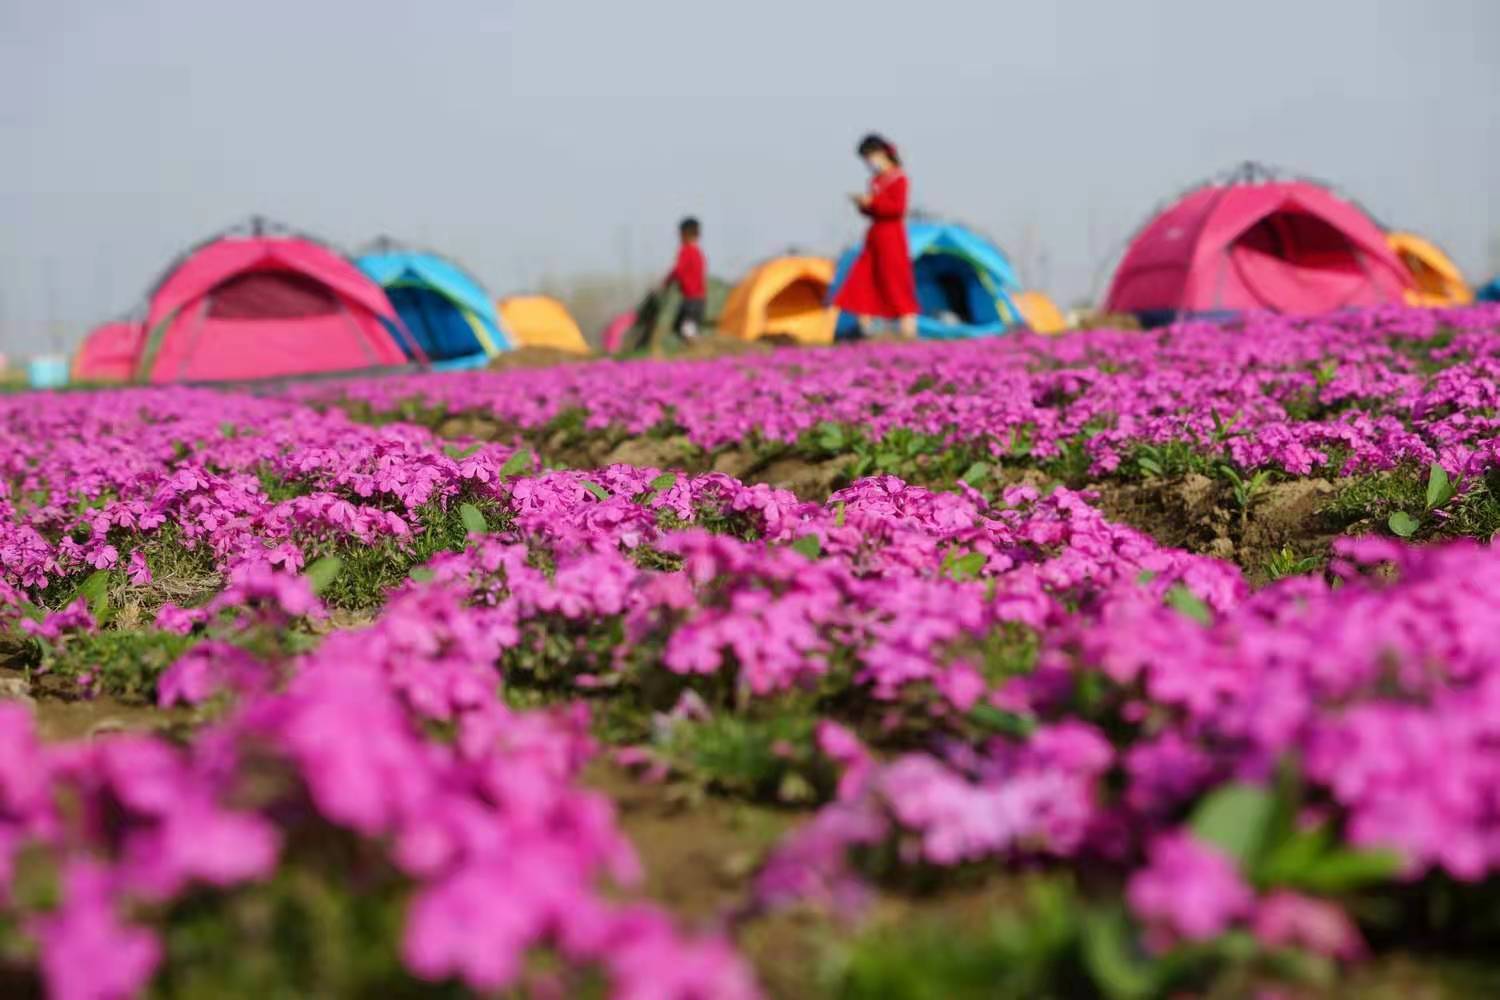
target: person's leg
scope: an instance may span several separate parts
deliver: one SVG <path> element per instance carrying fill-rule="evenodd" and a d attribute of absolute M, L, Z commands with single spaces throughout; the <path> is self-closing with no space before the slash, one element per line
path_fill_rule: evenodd
<path fill-rule="evenodd" d="M 906 339 L 917 339 L 917 316 L 910 314 L 900 317 L 899 322 L 899 330 L 902 337 Z"/>
<path fill-rule="evenodd" d="M 859 331 L 860 337 L 867 339 L 871 336 L 872 326 L 872 318 L 864 315 L 856 316 L 856 320 Z"/>
<path fill-rule="evenodd" d="M 679 307 L 674 322 L 674 329 L 680 339 L 684 341 L 692 341 L 697 335 L 698 329 L 694 313 L 690 302 L 685 300 Z"/>

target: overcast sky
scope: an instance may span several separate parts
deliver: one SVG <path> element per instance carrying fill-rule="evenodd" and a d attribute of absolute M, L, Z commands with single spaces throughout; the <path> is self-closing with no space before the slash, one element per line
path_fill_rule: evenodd
<path fill-rule="evenodd" d="M 969 222 L 998 239 L 1032 283 L 1066 302 L 1100 292 L 1119 247 L 1153 206 L 1190 183 L 1249 157 L 1334 180 L 1385 222 L 1434 236 L 1475 280 L 1500 264 L 1500 6 L 1495 0 L 1026 0 L 668 2 L 664 0 L 0 0 L 0 345 L 13 354 L 76 343 L 90 325 L 133 306 L 162 265 L 183 246 L 256 210 L 351 247 L 383 231 L 451 252 L 499 294 L 580 272 L 664 271 L 682 213 L 700 214 L 712 270 L 731 278 L 753 261 L 792 246 L 833 254 L 860 230 L 844 195 L 865 180 L 851 149 L 861 132 L 883 130 L 904 149 L 918 207 Z"/>

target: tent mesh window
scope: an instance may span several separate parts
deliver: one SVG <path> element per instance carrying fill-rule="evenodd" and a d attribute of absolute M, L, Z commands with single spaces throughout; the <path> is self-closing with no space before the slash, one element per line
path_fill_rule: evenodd
<path fill-rule="evenodd" d="M 1240 248 L 1280 259 L 1300 268 L 1336 271 L 1359 271 L 1361 267 L 1357 250 L 1346 236 L 1331 224 L 1318 217 L 1300 212 L 1276 212 L 1260 220 L 1234 241 Z"/>
<path fill-rule="evenodd" d="M 297 272 L 281 270 L 259 270 L 236 275 L 216 287 L 211 294 L 208 315 L 218 319 L 291 319 L 336 314 L 341 309 L 338 299 L 326 285 L 314 278 Z"/>

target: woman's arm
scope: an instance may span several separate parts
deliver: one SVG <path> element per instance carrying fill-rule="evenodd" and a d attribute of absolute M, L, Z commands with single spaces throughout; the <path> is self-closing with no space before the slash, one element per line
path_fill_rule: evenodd
<path fill-rule="evenodd" d="M 904 216 L 906 212 L 908 182 L 904 175 L 899 175 L 879 187 L 866 201 L 862 207 L 863 214 L 875 219 L 898 219 Z"/>

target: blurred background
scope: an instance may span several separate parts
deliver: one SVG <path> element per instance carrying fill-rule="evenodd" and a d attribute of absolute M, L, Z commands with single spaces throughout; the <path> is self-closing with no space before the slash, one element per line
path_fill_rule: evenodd
<path fill-rule="evenodd" d="M 444 250 L 498 293 L 541 291 L 560 297 L 590 333 L 669 268 L 680 215 L 700 215 L 711 271 L 728 276 L 789 247 L 833 255 L 862 230 L 844 195 L 865 183 L 852 149 L 860 134 L 878 128 L 901 145 L 922 211 L 967 222 L 1003 245 L 1028 282 L 1075 306 L 1101 295 L 1110 267 L 1137 225 L 1180 189 L 1241 160 L 1256 159 L 1328 180 L 1387 225 L 1416 228 L 1439 241 L 1474 276 L 1500 271 L 1500 5 L 1491 0 L 1266 0 L 1253 4 L 1156 0 L 1024 3 L 762 0 L 756 3 L 333 0 L 236 4 L 198 0 L 6 0 L 0 7 L 0 349 L 17 354 L 71 349 L 94 323 L 135 306 L 166 263 L 191 243 L 256 211 L 352 249 L 382 233 Z"/>

